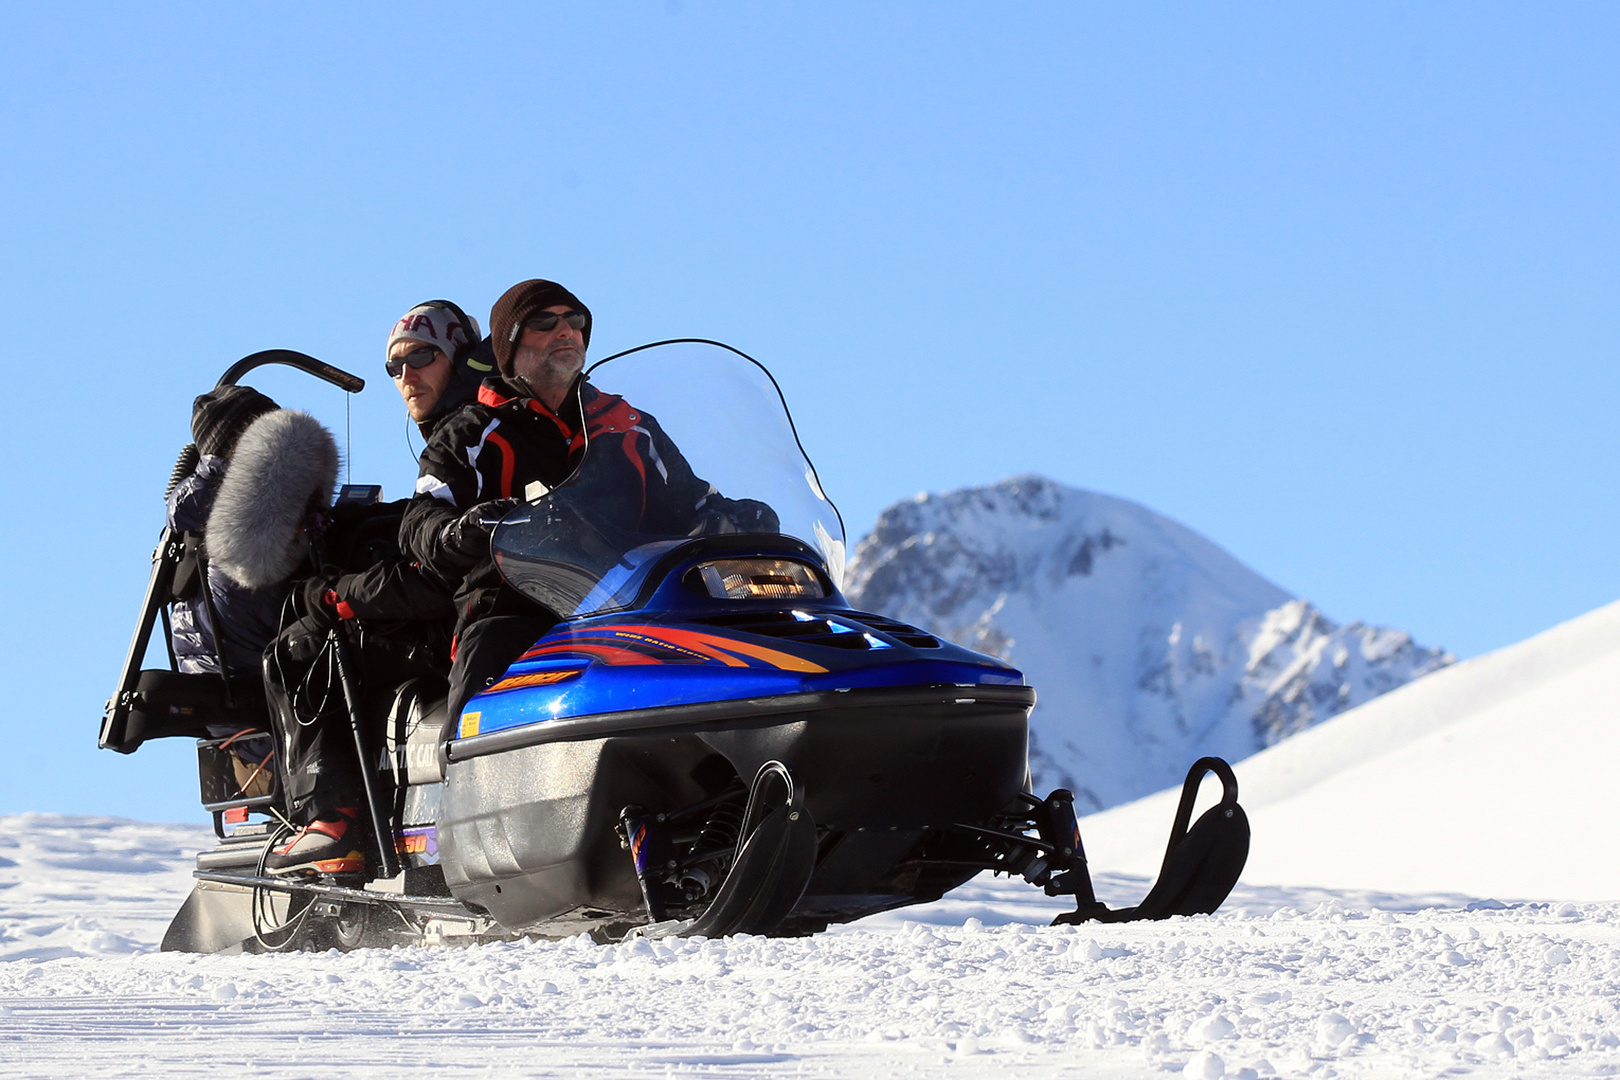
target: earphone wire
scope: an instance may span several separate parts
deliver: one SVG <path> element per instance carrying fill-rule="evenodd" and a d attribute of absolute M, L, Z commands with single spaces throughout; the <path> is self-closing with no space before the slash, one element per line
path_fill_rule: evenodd
<path fill-rule="evenodd" d="M 407 414 L 405 421 L 405 432 L 407 448 L 413 460 L 419 462 L 422 451 L 417 450 L 412 435 L 412 430 L 417 426 Z"/>

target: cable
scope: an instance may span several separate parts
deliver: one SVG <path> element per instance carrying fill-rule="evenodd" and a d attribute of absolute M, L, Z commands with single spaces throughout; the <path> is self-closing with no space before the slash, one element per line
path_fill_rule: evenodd
<path fill-rule="evenodd" d="M 289 917 L 278 925 L 266 926 L 266 917 L 274 915 L 270 900 L 277 891 L 260 885 L 254 885 L 251 903 L 251 918 L 255 941 L 267 952 L 285 951 L 294 944 L 304 923 L 314 906 L 313 898 L 308 899 L 303 907 L 294 912 L 292 906 L 300 896 L 296 893 L 288 893 Z M 271 834 L 258 859 L 255 876 L 261 878 L 265 877 L 267 860 L 282 839 L 295 831 L 291 823 L 284 823 Z M 267 940 L 267 935 L 272 937 L 286 932 L 280 941 Z"/>
<path fill-rule="evenodd" d="M 413 460 L 419 463 L 422 451 L 417 450 L 412 439 L 412 430 L 417 426 L 407 414 L 405 421 L 405 432 L 407 447 L 410 454 Z"/>

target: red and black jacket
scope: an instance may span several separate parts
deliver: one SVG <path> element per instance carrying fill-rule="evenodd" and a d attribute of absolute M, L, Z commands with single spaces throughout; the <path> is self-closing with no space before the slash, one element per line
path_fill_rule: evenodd
<path fill-rule="evenodd" d="M 714 490 L 696 475 L 654 419 L 617 396 L 602 393 L 581 379 L 556 412 L 500 378 L 490 378 L 481 387 L 476 401 L 439 424 L 422 454 L 417 489 L 401 523 L 401 548 L 435 573 L 464 583 L 457 594 L 458 628 L 492 614 L 536 614 L 536 607 L 503 584 L 491 556 L 472 559 L 446 545 L 445 526 L 477 503 L 508 496 L 531 501 L 567 480 L 581 459 L 588 437 L 596 466 L 609 468 L 612 480 L 598 488 L 613 505 L 600 507 L 608 518 L 644 532 L 683 534 Z"/>

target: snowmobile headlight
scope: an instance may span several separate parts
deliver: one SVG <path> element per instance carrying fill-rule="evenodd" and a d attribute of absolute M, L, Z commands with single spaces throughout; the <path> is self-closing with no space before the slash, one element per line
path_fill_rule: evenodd
<path fill-rule="evenodd" d="M 703 563 L 697 568 L 710 597 L 726 599 L 820 599 L 827 595 L 818 577 L 808 565 L 796 561 L 781 559 L 752 558 L 720 560 Z"/>

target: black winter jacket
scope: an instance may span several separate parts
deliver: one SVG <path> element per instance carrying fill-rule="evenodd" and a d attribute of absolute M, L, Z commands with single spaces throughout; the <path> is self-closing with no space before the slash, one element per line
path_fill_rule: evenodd
<path fill-rule="evenodd" d="M 504 614 L 551 615 L 504 584 L 491 556 L 470 557 L 446 544 L 445 528 L 463 513 L 481 502 L 512 496 L 531 502 L 569 478 L 589 440 L 619 477 L 605 485 L 615 503 L 602 509 L 611 521 L 643 531 L 677 535 L 686 532 L 715 491 L 696 475 L 654 419 L 617 396 L 602 393 L 581 378 L 557 413 L 500 378 L 486 379 L 475 402 L 444 421 L 423 452 L 416 496 L 406 511 L 401 528 L 401 549 L 441 576 L 463 580 L 457 595 L 458 632 L 475 619 Z"/>
<path fill-rule="evenodd" d="M 334 584 L 340 614 L 345 618 L 396 621 L 450 620 L 454 614 L 453 592 L 457 578 L 448 579 L 425 569 L 409 557 L 402 558 L 397 551 L 377 552 L 370 557 L 339 560 L 340 565 L 360 565 L 364 568 L 342 575 Z M 487 337 L 452 367 L 451 377 L 439 397 L 431 414 L 417 424 L 423 439 L 430 439 L 437 428 L 464 405 L 474 400 L 484 375 L 494 369 L 493 347 Z M 363 515 L 373 522 L 404 511 L 404 499 L 372 510 Z M 347 523 L 339 519 L 337 526 L 341 531 Z"/>

